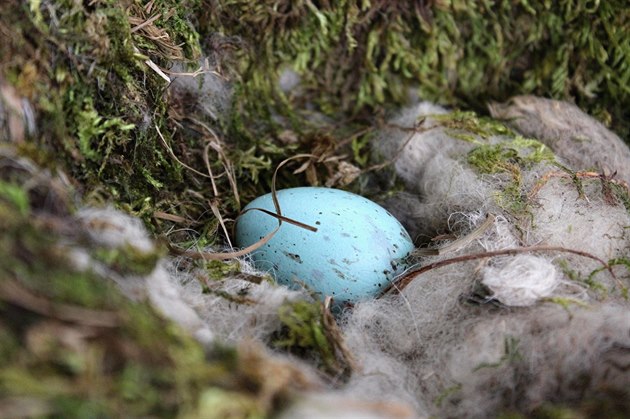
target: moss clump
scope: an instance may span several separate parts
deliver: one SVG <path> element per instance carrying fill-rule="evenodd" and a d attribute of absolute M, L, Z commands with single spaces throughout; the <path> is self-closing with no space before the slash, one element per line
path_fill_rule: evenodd
<path fill-rule="evenodd" d="M 340 335 L 336 335 L 331 324 L 331 314 L 325 311 L 321 302 L 300 301 L 288 302 L 279 308 L 279 318 L 284 327 L 272 338 L 272 344 L 277 347 L 306 358 L 315 358 L 319 367 L 329 373 L 340 375 L 344 374 L 351 365 L 352 360 L 344 358 L 343 346 Z"/>
<path fill-rule="evenodd" d="M 516 136 L 509 141 L 493 144 L 483 144 L 470 151 L 468 155 L 468 163 L 483 174 L 505 174 L 510 180 L 502 185 L 502 191 L 496 195 L 497 204 L 515 216 L 525 215 L 529 212 L 527 198 L 523 189 L 522 170 L 531 167 L 536 164 L 544 162 L 555 163 L 555 157 L 552 151 L 543 144 L 536 140 Z"/>
<path fill-rule="evenodd" d="M 30 162 L 10 157 L 3 146 L 0 150 L 0 165 L 6 169 L 0 173 L 0 358 L 0 402 L 14 417 L 123 417 L 195 417 L 222 418 L 228 412 L 235 417 L 260 418 L 273 414 L 291 392 L 284 382 L 271 387 L 263 373 L 286 367 L 266 358 L 260 348 L 204 348 L 186 332 L 160 315 L 147 303 L 133 302 L 121 293 L 113 282 L 87 269 L 78 270 L 73 261 L 73 250 L 91 251 L 85 244 L 85 236 L 72 214 L 74 210 L 50 174 L 34 168 Z M 137 257 L 132 250 L 129 258 L 120 253 L 106 262 L 124 277 L 147 274 L 155 264 L 154 258 Z M 300 378 L 283 370 L 283 377 L 305 387 L 308 383 Z"/>
<path fill-rule="evenodd" d="M 149 275 L 155 268 L 156 264 L 164 252 L 160 250 L 156 250 L 147 252 L 142 251 L 128 244 L 114 248 L 99 247 L 92 250 L 92 256 L 94 260 L 104 263 L 111 269 L 118 272 L 122 272 L 134 275 Z"/>
<path fill-rule="evenodd" d="M 561 99 L 575 99 L 579 105 L 597 115 L 627 137 L 630 127 L 623 116 L 630 99 L 630 44 L 626 35 L 630 27 L 630 13 L 623 0 L 593 3 L 589 1 L 533 2 L 518 0 L 494 2 L 469 0 L 410 2 L 347 0 L 336 2 L 287 1 L 251 2 L 244 0 L 211 2 L 200 25 L 204 33 L 219 32 L 240 39 L 243 73 L 243 92 L 246 109 L 259 116 L 269 104 L 277 109 L 300 108 L 304 100 L 317 104 L 325 113 L 333 115 L 341 110 L 352 113 L 379 108 L 385 104 L 403 103 L 407 98 L 406 86 L 417 86 L 420 96 L 439 103 L 483 109 L 488 99 L 503 100 L 514 94 L 530 93 Z M 302 76 L 302 95 L 292 91 L 284 96 L 273 87 L 278 74 L 285 66 L 289 66 Z"/>
<path fill-rule="evenodd" d="M 92 201 L 114 201 L 119 207 L 141 216 L 149 228 L 160 231 L 165 221 L 153 217 L 155 212 L 174 214 L 187 222 L 198 220 L 207 207 L 207 202 L 190 200 L 190 190 L 211 190 L 211 180 L 191 175 L 165 151 L 164 146 L 172 146 L 188 166 L 204 167 L 202 154 L 205 138 L 198 133 L 177 129 L 182 118 L 167 89 L 168 83 L 162 78 L 173 62 L 196 65 L 200 55 L 199 35 L 193 26 L 194 14 L 202 6 L 198 0 L 177 1 L 159 0 L 146 3 L 133 0 L 117 1 L 110 0 L 87 3 L 66 0 L 22 2 L 11 0 L 4 7 L 0 20 L 0 32 L 11 35 L 0 46 L 0 80 L 11 84 L 20 98 L 30 101 L 37 117 L 38 134 L 27 139 L 28 143 L 20 148 L 24 154 L 52 168 L 60 167 L 67 171 Z M 233 201 L 226 200 L 221 202 L 230 213 L 237 207 Z M 210 159 L 210 166 L 217 172 L 223 169 L 221 162 Z M 228 184 L 227 176 L 215 180 L 221 188 Z M 213 228 L 211 219 L 208 228 Z"/>
<path fill-rule="evenodd" d="M 11 214 L 11 210 L 15 210 L 19 216 L 25 216 L 28 214 L 30 205 L 29 202 L 28 194 L 18 185 L 0 180 L 0 200 L 5 206 L 11 206 L 4 211 L 0 215 L 4 215 L 6 217 L 0 217 L 6 220 Z"/>
<path fill-rule="evenodd" d="M 504 366 L 508 364 L 516 364 L 524 359 L 519 350 L 519 339 L 509 335 L 504 337 L 504 353 L 500 359 L 493 363 L 482 363 L 476 366 L 473 370 L 474 372 L 487 368 L 499 368 Z"/>
<path fill-rule="evenodd" d="M 491 145 L 483 145 L 471 150 L 468 156 L 468 163 L 482 173 L 488 174 L 506 172 L 514 173 L 521 168 L 526 168 L 544 161 L 551 162 L 555 162 L 555 157 L 552 151 L 546 146 L 537 140 L 521 138 L 520 137 L 508 142 Z"/>
<path fill-rule="evenodd" d="M 241 267 L 239 262 L 235 260 L 233 261 L 223 261 L 216 260 L 212 261 L 204 261 L 204 270 L 207 274 L 210 280 L 219 281 L 227 277 L 233 276 L 239 274 L 241 271 Z"/>
<path fill-rule="evenodd" d="M 477 137 L 479 137 L 484 140 L 496 135 L 504 135 L 512 137 L 516 137 L 515 133 L 503 123 L 490 118 L 484 117 L 477 114 L 474 112 L 457 110 L 446 114 L 436 115 L 432 115 L 431 118 L 439 122 L 441 126 L 445 127 L 448 133 L 455 138 L 472 143 L 483 144 Z"/>

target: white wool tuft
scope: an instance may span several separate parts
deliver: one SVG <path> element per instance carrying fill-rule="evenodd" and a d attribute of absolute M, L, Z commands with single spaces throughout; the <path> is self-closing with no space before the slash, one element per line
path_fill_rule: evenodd
<path fill-rule="evenodd" d="M 155 250 L 154 242 L 149 238 L 145 228 L 140 219 L 126 215 L 112 207 L 100 208 L 86 207 L 79 210 L 77 216 L 78 220 L 85 229 L 91 239 L 96 243 L 112 248 L 122 247 L 128 245 L 140 252 L 150 253 Z"/>
<path fill-rule="evenodd" d="M 360 399 L 349 399 L 342 394 L 334 393 L 316 393 L 304 395 L 296 400 L 293 404 L 280 415 L 278 419 L 301 419 L 305 418 L 314 419 L 402 419 L 415 417 L 412 410 L 407 406 L 398 404 L 390 400 L 386 401 L 379 401 Z"/>
<path fill-rule="evenodd" d="M 237 343 L 245 339 L 265 340 L 279 328 L 278 308 L 285 302 L 308 298 L 305 293 L 291 290 L 265 281 L 257 284 L 235 277 L 228 277 L 210 284 L 212 293 L 204 294 L 200 282 L 196 279 L 194 271 L 180 271 L 180 259 L 165 258 L 159 261 L 153 271 L 147 276 L 123 275 L 111 269 L 103 263 L 93 259 L 87 250 L 76 247 L 69 252 L 76 266 L 81 269 L 90 269 L 103 277 L 113 280 L 128 297 L 137 300 L 146 298 L 163 314 L 183 327 L 205 344 L 218 339 L 230 343 Z M 112 248 L 132 248 L 138 252 L 148 253 L 155 251 L 155 246 L 139 219 L 132 217 L 112 208 L 82 208 L 78 214 L 79 220 L 89 238 L 95 244 Z M 241 261 L 241 272 L 245 275 L 263 276 L 246 262 Z M 229 300 L 228 296 L 248 298 L 247 304 L 239 304 Z"/>
<path fill-rule="evenodd" d="M 184 297 L 181 293 L 179 286 L 173 279 L 167 270 L 168 264 L 166 261 L 162 261 L 150 275 L 146 277 L 146 286 L 150 302 L 163 313 L 168 318 L 177 323 L 188 331 L 201 342 L 205 344 L 211 343 L 215 338 L 216 333 L 212 324 L 204 321 Z"/>
<path fill-rule="evenodd" d="M 540 190 L 535 197 L 538 205 L 532 208 L 536 222 L 534 228 L 530 230 L 531 240 L 537 243 L 554 246 L 563 246 L 587 252 L 606 261 L 630 255 L 630 214 L 621 203 L 606 198 L 602 192 L 602 186 L 599 180 L 586 180 L 582 182 L 586 199 L 580 196 L 574 184 L 569 179 L 550 179 Z M 572 270 L 584 277 L 602 266 L 596 261 L 571 255 L 558 255 L 569 262 Z M 614 282 L 606 273 L 598 275 L 594 278 L 608 287 L 614 286 Z"/>
<path fill-rule="evenodd" d="M 278 81 L 278 84 L 281 90 L 286 94 L 290 94 L 296 89 L 297 89 L 301 81 L 301 78 L 299 74 L 290 68 L 286 68 L 281 71 Z"/>
<path fill-rule="evenodd" d="M 530 255 L 516 255 L 518 256 L 501 259 L 491 266 L 485 267 L 482 274 L 483 278 L 481 282 L 492 291 L 491 297 L 508 306 L 531 306 L 541 299 L 551 296 L 553 292 L 558 286 L 560 281 L 555 266 L 544 258 Z"/>
<path fill-rule="evenodd" d="M 293 290 L 265 281 L 257 284 L 238 278 L 225 278 L 215 283 L 210 284 L 211 292 L 204 294 L 200 283 L 189 273 L 177 272 L 171 268 L 171 281 L 177 283 L 182 299 L 195 310 L 205 323 L 211 327 L 214 333 L 224 341 L 230 343 L 236 343 L 246 338 L 251 339 L 266 340 L 280 325 L 278 314 L 279 307 L 286 302 L 308 298 L 303 292 Z M 229 296 L 248 298 L 248 303 L 239 304 L 224 297 Z M 253 269 L 242 261 L 243 271 Z"/>
<path fill-rule="evenodd" d="M 507 220 L 505 216 L 496 215 L 492 227 L 487 233 L 478 240 L 483 249 L 487 251 L 491 251 L 519 247 L 521 243 L 518 238 L 514 233 L 514 228 L 511 223 Z"/>

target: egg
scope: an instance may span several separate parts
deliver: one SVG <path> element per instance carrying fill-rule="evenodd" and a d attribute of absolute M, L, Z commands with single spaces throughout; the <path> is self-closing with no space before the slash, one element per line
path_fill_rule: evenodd
<path fill-rule="evenodd" d="M 284 222 L 270 240 L 251 254 L 255 265 L 258 269 L 270 272 L 279 283 L 294 288 L 306 288 L 321 299 L 330 296 L 338 303 L 353 303 L 378 296 L 405 267 L 405 259 L 414 247 L 407 231 L 392 215 L 379 205 L 361 196 L 341 190 L 319 187 L 299 187 L 277 191 L 277 197 L 283 216 L 317 228 L 317 232 Z M 278 226 L 278 219 L 254 208 L 259 208 L 276 213 L 271 193 L 257 198 L 246 206 L 244 212 L 236 222 L 236 246 L 246 247 L 258 242 Z"/>

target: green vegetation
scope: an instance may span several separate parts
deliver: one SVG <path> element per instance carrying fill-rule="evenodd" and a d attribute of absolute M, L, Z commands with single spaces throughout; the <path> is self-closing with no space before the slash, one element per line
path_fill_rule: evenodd
<path fill-rule="evenodd" d="M 488 363 L 484 362 L 476 366 L 473 371 L 477 371 L 486 368 L 498 368 L 503 366 L 507 364 L 515 364 L 522 360 L 523 358 L 522 354 L 519 351 L 519 340 L 512 336 L 508 335 L 504 337 L 504 353 L 501 358 L 497 361 L 492 363 Z"/>
<path fill-rule="evenodd" d="M 267 358 L 257 347 L 227 348 L 218 346 L 206 349 L 184 331 L 164 318 L 147 302 L 135 302 L 124 296 L 113 282 L 90 271 L 79 269 L 73 261 L 73 250 L 79 248 L 101 256 L 104 249 L 87 246 L 81 227 L 71 215 L 73 207 L 61 205 L 64 200 L 53 179 L 44 173 L 28 173 L 28 166 L 1 156 L 0 165 L 13 168 L 2 173 L 0 200 L 0 344 L 0 401 L 8 417 L 155 417 L 214 418 L 235 417 L 260 418 L 269 416 L 290 397 L 292 389 L 281 379 L 270 380 L 265 374 L 286 379 L 299 386 L 309 385 L 302 377 L 290 371 L 291 367 Z M 157 258 L 131 252 L 119 263 L 121 254 L 112 251 L 115 257 L 106 262 L 123 277 L 147 274 L 154 268 Z M 121 250 L 130 250 L 130 246 L 122 245 Z"/>
<path fill-rule="evenodd" d="M 348 372 L 351 365 L 352 360 L 344 358 L 345 354 L 339 345 L 341 336 L 335 334 L 327 319 L 332 315 L 324 310 L 320 302 L 297 301 L 285 303 L 279 310 L 279 317 L 284 327 L 276 335 L 272 342 L 274 346 L 285 349 L 292 353 L 310 358 L 316 358 L 319 364 L 325 371 L 338 376 Z"/>
<path fill-rule="evenodd" d="M 488 99 L 503 100 L 517 93 L 531 93 L 560 99 L 575 98 L 578 104 L 612 125 L 627 139 L 630 127 L 624 117 L 624 110 L 630 99 L 630 42 L 625 34 L 630 30 L 630 13 L 623 0 L 604 2 L 577 0 L 533 2 L 524 0 L 481 1 L 459 0 L 421 2 L 348 0 L 325 2 L 279 0 L 253 3 L 245 0 L 228 0 L 214 3 L 205 11 L 203 32 L 219 31 L 227 36 L 237 37 L 245 47 L 240 51 L 245 100 L 239 109 L 258 114 L 270 103 L 280 110 L 295 104 L 296 91 L 283 96 L 272 85 L 280 70 L 288 66 L 302 76 L 304 96 L 327 114 L 334 114 L 340 110 L 356 114 L 366 109 L 375 110 L 386 104 L 401 104 L 407 99 L 407 86 L 417 87 L 421 97 L 440 103 L 483 110 Z M 263 104 L 255 98 L 267 97 Z"/>
<path fill-rule="evenodd" d="M 34 107 L 38 131 L 21 149 L 37 162 L 66 169 L 91 202 L 114 201 L 118 207 L 140 216 L 154 233 L 164 233 L 174 226 L 193 226 L 198 239 L 207 245 L 218 244 L 217 218 L 205 216 L 211 197 L 224 218 L 234 218 L 243 203 L 269 189 L 272 168 L 282 159 L 299 152 L 313 153 L 322 159 L 336 158 L 299 176 L 280 175 L 279 187 L 325 181 L 335 176 L 340 160 L 365 169 L 369 160 L 357 150 L 388 109 L 406 102 L 409 88 L 417 88 L 421 97 L 448 105 L 471 108 L 484 113 L 487 100 L 503 100 L 514 94 L 531 93 L 558 98 L 572 98 L 627 138 L 630 128 L 624 114 L 630 103 L 630 42 L 624 34 L 630 30 L 630 11 L 622 0 L 595 3 L 583 0 L 553 2 L 452 0 L 421 3 L 351 0 L 332 3 L 282 0 L 259 2 L 232 0 L 209 2 L 201 0 L 103 1 L 84 3 L 67 0 L 10 0 L 4 3 L 0 29 L 8 41 L 0 45 L 0 76 Z M 222 105 L 231 111 L 214 115 L 204 111 L 203 95 L 171 87 L 164 78 L 183 79 L 190 76 L 168 75 L 173 61 L 180 64 L 176 71 L 194 73 L 205 58 L 210 66 L 206 74 L 190 82 L 202 86 L 219 79 L 233 96 Z M 286 93 L 276 85 L 281 72 L 289 67 L 301 76 L 301 85 Z M 472 114 L 460 113 L 460 126 L 475 129 Z M 187 242 L 190 237 L 171 236 L 172 241 Z"/>
<path fill-rule="evenodd" d="M 630 105 L 630 11 L 623 0 L 600 2 L 569 0 L 556 2 L 443 0 L 420 2 L 351 0 L 331 1 L 163 0 L 5 0 L 0 8 L 0 149 L 13 162 L 26 157 L 52 175 L 64 172 L 63 182 L 30 182 L 36 174 L 0 170 L 0 397 L 22 414 L 28 406 L 33 416 L 160 416 L 207 417 L 207 412 L 238 417 L 262 417 L 273 412 L 286 395 L 281 386 L 274 389 L 256 369 L 265 363 L 259 359 L 239 360 L 244 352 L 230 347 L 205 353 L 198 344 L 144 303 L 132 303 L 91 271 L 78 271 L 67 258 L 68 246 L 82 242 L 73 223 L 74 204 L 111 204 L 142 219 L 151 233 L 183 248 L 221 245 L 243 203 L 269 190 L 274 166 L 298 152 L 316 155 L 295 174 L 296 163 L 278 176 L 278 188 L 335 181 L 344 162 L 365 170 L 371 163 L 369 139 L 389 110 L 405 103 L 412 88 L 424 99 L 477 112 L 456 112 L 441 122 L 459 138 L 477 143 L 469 161 L 483 173 L 504 173 L 510 178 L 502 197 L 505 206 L 524 209 L 519 173 L 521 167 L 549 160 L 549 152 L 539 143 L 520 138 L 499 147 L 482 141 L 492 134 L 512 135 L 504 126 L 482 116 L 486 102 L 525 92 L 572 100 L 629 139 L 630 121 L 624 116 Z M 279 315 L 284 324 L 275 341 L 277 348 L 319 359 L 323 370 L 344 375 L 350 364 L 324 310 L 316 303 L 288 303 Z M 129 248 L 92 248 L 90 256 L 117 273 L 143 275 L 151 271 L 164 249 L 146 254 Z M 237 263 L 209 262 L 204 268 L 210 280 L 239 272 Z M 292 69 L 302 78 L 299 86 L 284 93 L 276 83 L 284 69 Z M 609 181 L 611 195 L 630 208 L 625 190 Z M 346 188 L 362 188 L 369 182 L 362 176 Z M 209 88 L 212 83 L 220 84 L 226 95 Z M 218 112 L 207 107 L 207 101 L 220 104 Z M 206 63 L 197 79 L 191 75 Z"/>
<path fill-rule="evenodd" d="M 524 138 L 520 136 L 514 136 L 511 140 L 497 144 L 481 144 L 468 153 L 468 163 L 482 174 L 505 174 L 509 180 L 502 185 L 502 190 L 498 192 L 496 196 L 497 204 L 514 216 L 521 216 L 529 214 L 528 200 L 522 184 L 522 169 L 529 168 L 536 164 L 544 162 L 555 163 L 555 157 L 552 151 L 537 140 Z"/>

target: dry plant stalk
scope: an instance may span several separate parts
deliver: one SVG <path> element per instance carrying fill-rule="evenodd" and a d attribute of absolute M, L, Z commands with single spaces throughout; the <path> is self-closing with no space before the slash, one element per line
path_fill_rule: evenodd
<path fill-rule="evenodd" d="M 334 349 L 350 371 L 351 373 L 359 370 L 359 367 L 353 355 L 347 347 L 344 339 L 343 334 L 330 310 L 330 306 L 332 301 L 332 296 L 327 296 L 322 304 L 323 318 L 323 327 L 328 339 L 332 344 Z"/>
<path fill-rule="evenodd" d="M 73 305 L 58 303 L 36 295 L 16 282 L 8 279 L 0 282 L 0 297 L 5 301 L 38 314 L 69 322 L 91 327 L 104 327 L 111 328 L 119 325 L 119 318 L 117 313 L 109 311 L 95 310 Z"/>
<path fill-rule="evenodd" d="M 260 208 L 252 208 L 242 211 L 240 215 L 250 211 L 260 211 L 277 219 L 278 223 L 277 227 L 257 242 L 245 248 L 238 251 L 219 253 L 186 250 L 178 249 L 170 243 L 167 244 L 169 251 L 177 255 L 199 260 L 227 260 L 244 256 L 256 250 L 266 244 L 276 233 L 280 229 L 282 222 L 286 222 L 316 233 L 317 228 L 287 217 L 283 216 L 279 202 L 277 198 L 276 181 L 279 170 L 285 165 L 291 161 L 303 158 L 312 158 L 316 156 L 309 154 L 297 154 L 282 161 L 276 168 L 272 177 L 271 192 L 276 213 Z M 160 136 L 166 145 L 166 141 Z"/>
<path fill-rule="evenodd" d="M 503 256 L 534 252 L 545 251 L 560 252 L 569 253 L 592 259 L 600 263 L 611 275 L 621 287 L 622 284 L 613 271 L 611 266 L 603 260 L 598 257 L 587 252 L 556 246 L 529 246 L 527 247 L 506 249 L 465 255 L 443 260 L 428 264 L 403 275 L 383 291 L 382 296 L 391 293 L 398 293 L 408 286 L 411 282 L 424 273 L 439 268 L 453 264 L 473 260 L 484 259 L 499 256 Z"/>
<path fill-rule="evenodd" d="M 156 26 L 155 22 L 159 19 L 167 20 L 175 14 L 175 10 L 172 9 L 164 15 L 160 13 L 150 16 L 155 2 L 155 0 L 151 0 L 143 7 L 136 5 L 132 6 L 129 15 L 129 22 L 132 26 L 131 31 L 133 33 L 137 32 L 142 36 L 150 40 L 156 44 L 163 55 L 165 59 L 172 61 L 179 61 L 184 59 L 185 57 L 181 46 L 174 43 L 167 31 Z"/>
<path fill-rule="evenodd" d="M 630 194 L 629 184 L 623 180 L 614 178 L 614 174 L 609 176 L 605 174 L 591 171 L 580 171 L 573 173 L 569 173 L 557 171 L 552 171 L 543 175 L 528 194 L 528 199 L 532 199 L 544 186 L 551 178 L 580 179 L 598 179 L 604 182 L 609 182 L 621 186 Z M 581 191 L 578 191 L 582 197 L 583 194 Z"/>

